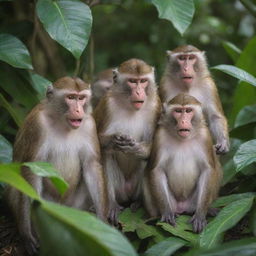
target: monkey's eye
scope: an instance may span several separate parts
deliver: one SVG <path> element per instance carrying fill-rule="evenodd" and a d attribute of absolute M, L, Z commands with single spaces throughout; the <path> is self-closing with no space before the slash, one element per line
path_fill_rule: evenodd
<path fill-rule="evenodd" d="M 175 109 L 174 111 L 177 113 L 182 113 L 182 109 Z"/>
<path fill-rule="evenodd" d="M 131 83 L 137 83 L 137 80 L 135 79 L 129 79 L 127 80 Z"/>
<path fill-rule="evenodd" d="M 192 60 L 196 58 L 196 56 L 194 55 L 189 55 L 189 60 Z"/>
<path fill-rule="evenodd" d="M 74 100 L 75 98 L 75 96 L 73 95 L 69 95 L 66 97 L 70 100 Z"/>
<path fill-rule="evenodd" d="M 82 95 L 78 97 L 79 100 L 83 100 L 87 97 L 84 95 Z"/>
<path fill-rule="evenodd" d="M 179 55 L 178 58 L 180 60 L 185 60 L 186 59 L 186 55 Z"/>
<path fill-rule="evenodd" d="M 141 79 L 140 83 L 141 81 L 141 83 L 145 83 L 149 80 L 145 79 Z"/>
<path fill-rule="evenodd" d="M 189 113 L 193 111 L 192 108 L 187 108 L 186 111 L 186 113 Z"/>

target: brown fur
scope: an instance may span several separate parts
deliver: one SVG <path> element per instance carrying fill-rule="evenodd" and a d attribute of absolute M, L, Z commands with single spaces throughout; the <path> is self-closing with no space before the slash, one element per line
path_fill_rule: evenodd
<path fill-rule="evenodd" d="M 59 89 L 68 89 L 77 91 L 81 91 L 87 89 L 87 90 L 90 89 L 90 85 L 79 78 L 64 77 L 59 79 L 52 85 L 56 88 Z"/>
<path fill-rule="evenodd" d="M 222 172 L 219 161 L 214 151 L 211 137 L 208 129 L 203 120 L 199 119 L 200 125 L 194 124 L 197 128 L 193 137 L 185 139 L 180 139 L 174 136 L 175 131 L 172 122 L 167 123 L 160 122 L 158 126 L 155 134 L 150 157 L 147 167 L 146 175 L 144 185 L 144 191 L 145 205 L 150 216 L 155 217 L 161 215 L 161 220 L 169 223 L 175 226 L 175 214 L 185 201 L 188 205 L 183 207 L 185 212 L 194 214 L 191 220 L 194 232 L 200 232 L 206 224 L 205 217 L 211 203 L 217 197 L 222 177 Z M 190 106 L 194 104 L 198 105 L 198 101 L 194 98 L 180 93 L 175 99 L 167 108 L 172 108 L 172 104 L 176 105 L 180 102 L 182 106 L 186 97 L 186 104 Z M 170 111 L 162 114 L 167 116 L 162 117 L 171 119 Z M 193 170 L 188 161 L 192 161 L 192 166 L 196 164 Z M 198 190 L 202 190 L 202 195 L 199 197 Z M 178 174 L 182 171 L 182 177 Z M 188 172 L 186 168 L 191 168 Z M 184 184 L 189 185 L 184 188 Z"/>
<path fill-rule="evenodd" d="M 152 67 L 147 64 L 143 61 L 138 59 L 131 59 L 129 60 L 124 62 L 119 66 L 118 71 L 121 73 L 126 74 L 130 74 L 138 76 L 141 76 L 152 72 Z"/>

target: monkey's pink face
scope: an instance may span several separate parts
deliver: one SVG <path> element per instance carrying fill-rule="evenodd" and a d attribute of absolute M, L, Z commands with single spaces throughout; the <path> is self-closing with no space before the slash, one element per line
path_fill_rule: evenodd
<path fill-rule="evenodd" d="M 194 115 L 194 111 L 193 108 L 186 106 L 180 106 L 182 107 L 178 107 L 173 110 L 172 114 L 174 118 L 177 122 L 177 132 L 180 137 L 185 138 L 189 137 L 189 136 L 191 133 L 192 127 L 192 123 L 191 121 Z"/>
<path fill-rule="evenodd" d="M 187 84 L 191 84 L 192 83 L 195 76 L 195 71 L 194 66 L 197 60 L 197 56 L 194 54 L 181 54 L 177 56 L 177 61 L 180 66 L 180 77 L 183 83 Z"/>
<path fill-rule="evenodd" d="M 74 91 L 65 95 L 65 101 L 68 107 L 67 116 L 66 114 L 67 121 L 70 127 L 74 129 L 75 129 L 79 128 L 82 123 L 83 118 L 85 113 L 84 110 L 84 106 L 86 103 L 88 99 L 88 96 L 84 89 L 83 91 L 80 92 Z"/>
<path fill-rule="evenodd" d="M 142 107 L 144 102 L 145 102 L 147 96 L 145 91 L 149 83 L 148 78 L 146 77 L 130 77 L 132 78 L 128 78 L 127 83 L 131 90 L 131 94 L 130 97 L 131 103 L 136 110 L 138 110 Z"/>

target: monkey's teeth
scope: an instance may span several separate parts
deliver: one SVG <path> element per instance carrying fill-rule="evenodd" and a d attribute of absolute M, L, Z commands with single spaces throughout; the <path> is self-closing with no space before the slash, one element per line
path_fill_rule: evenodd
<path fill-rule="evenodd" d="M 79 127 L 81 125 L 82 119 L 70 119 L 70 122 L 73 127 Z"/>

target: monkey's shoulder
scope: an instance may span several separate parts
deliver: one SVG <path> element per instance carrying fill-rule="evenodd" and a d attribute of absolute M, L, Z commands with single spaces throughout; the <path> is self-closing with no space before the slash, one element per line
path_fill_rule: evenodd
<path fill-rule="evenodd" d="M 26 117 L 16 136 L 13 153 L 13 160 L 16 161 L 20 162 L 29 161 L 33 161 L 34 158 L 37 150 L 39 146 L 42 133 L 42 127 L 40 123 L 39 113 L 44 109 L 43 104 L 40 103 L 34 107 Z"/>

